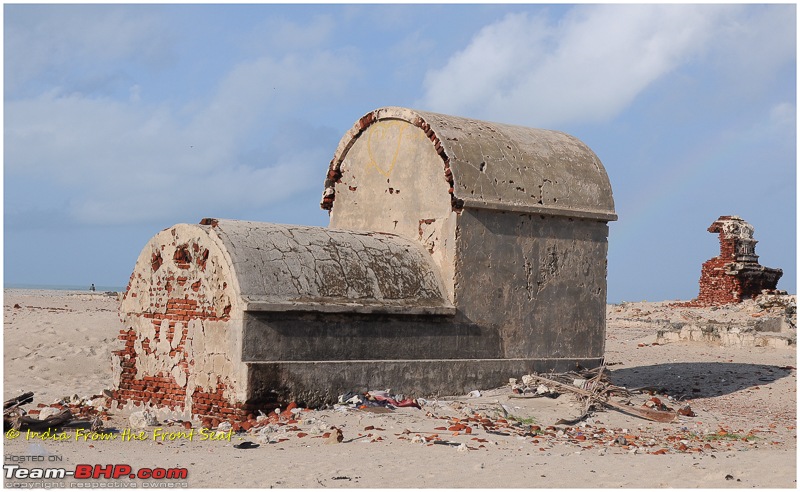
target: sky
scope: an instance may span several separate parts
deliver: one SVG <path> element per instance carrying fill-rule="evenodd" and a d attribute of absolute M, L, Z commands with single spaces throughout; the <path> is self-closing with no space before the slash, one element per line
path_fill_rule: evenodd
<path fill-rule="evenodd" d="M 329 217 L 319 206 L 326 171 L 340 138 L 366 113 L 382 106 L 400 106 L 503 123 L 564 131 L 582 140 L 600 157 L 610 178 L 619 221 L 609 223 L 608 302 L 687 299 L 697 296 L 701 263 L 719 254 L 718 236 L 705 231 L 719 215 L 738 215 L 754 225 L 761 265 L 784 269 L 779 287 L 796 294 L 797 235 L 796 104 L 796 5 L 632 5 L 628 4 L 490 5 L 179 5 L 42 5 L 4 5 L 3 275 L 5 285 L 32 284 L 125 287 L 140 251 L 154 234 L 177 223 L 198 223 L 204 216 L 326 227 Z"/>

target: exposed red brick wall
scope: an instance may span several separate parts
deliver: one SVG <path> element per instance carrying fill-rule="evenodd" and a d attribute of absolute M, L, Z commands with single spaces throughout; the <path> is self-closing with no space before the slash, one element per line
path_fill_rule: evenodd
<path fill-rule="evenodd" d="M 782 274 L 782 270 L 763 267 L 758 262 L 755 253 L 755 241 L 752 237 L 752 226 L 737 216 L 721 216 L 708 228 L 709 232 L 719 234 L 720 248 L 720 255 L 702 264 L 698 297 L 692 301 L 678 304 L 682 306 L 693 307 L 720 305 L 736 303 L 748 298 L 752 298 L 760 294 L 762 290 L 772 290 L 776 288 L 778 280 Z"/>
<path fill-rule="evenodd" d="M 112 353 L 119 357 L 122 370 L 119 387 L 114 393 L 114 399 L 118 400 L 120 407 L 129 400 L 138 406 L 145 402 L 161 407 L 167 407 L 172 410 L 183 409 L 186 394 L 185 389 L 179 386 L 172 375 L 160 373 L 154 376 L 144 376 L 137 378 L 137 369 L 136 364 L 138 355 L 135 349 L 136 334 L 133 328 L 128 328 L 120 331 L 119 339 L 125 343 L 123 348 Z M 169 332 L 166 336 L 173 337 L 176 322 L 190 319 L 183 309 L 175 309 L 175 306 L 185 306 L 177 300 L 169 300 L 167 314 L 143 313 L 143 317 L 151 319 L 156 331 L 156 337 L 160 337 L 161 319 L 169 319 Z M 171 356 L 184 352 L 188 328 L 183 328 L 181 335 L 181 339 Z M 142 341 L 142 348 L 145 353 L 153 353 L 149 345 L 152 340 L 146 339 Z M 178 363 L 188 374 L 190 361 L 185 358 Z"/>
<path fill-rule="evenodd" d="M 231 402 L 224 397 L 225 385 L 218 382 L 216 390 L 212 392 L 195 389 L 192 396 L 193 405 L 192 414 L 202 417 L 209 417 L 218 419 L 222 421 L 241 422 L 254 419 L 259 409 L 269 411 L 278 405 L 271 405 L 266 408 L 263 406 L 251 405 L 240 402 Z"/>
<path fill-rule="evenodd" d="M 699 294 L 695 302 L 698 305 L 718 305 L 734 303 L 741 301 L 741 288 L 739 280 L 736 276 L 732 275 L 726 274 L 726 266 L 730 264 L 730 260 L 727 260 L 722 257 L 717 257 L 703 263 L 701 270 L 700 287 Z"/>
<path fill-rule="evenodd" d="M 271 410 L 272 407 L 255 406 L 231 400 L 223 395 L 234 393 L 218 378 L 211 388 L 195 388 L 191 395 L 191 408 L 186 409 L 187 385 L 180 386 L 172 373 L 141 374 L 137 364 L 140 356 L 153 355 L 156 344 L 165 339 L 173 345 L 169 354 L 189 380 L 195 362 L 187 355 L 187 343 L 191 341 L 188 322 L 194 320 L 205 322 L 230 322 L 231 305 L 224 306 L 221 312 L 216 312 L 213 301 L 205 297 L 205 292 L 213 292 L 215 286 L 204 286 L 207 277 L 196 272 L 205 272 L 209 256 L 208 250 L 196 244 L 178 245 L 174 255 L 166 257 L 157 252 L 149 256 L 148 268 L 153 277 L 146 279 L 149 292 L 142 292 L 140 281 L 138 293 L 130 287 L 135 279 L 142 280 L 141 274 L 132 276 L 125 295 L 150 297 L 150 308 L 141 313 L 122 313 L 130 319 L 148 320 L 155 331 L 154 339 L 145 338 L 141 342 L 141 353 L 137 353 L 137 342 L 138 334 L 133 326 L 126 326 L 120 331 L 119 338 L 122 348 L 113 352 L 121 369 L 119 385 L 113 392 L 113 398 L 121 409 L 127 402 L 137 406 L 147 405 L 179 411 L 190 410 L 192 416 L 213 418 L 219 421 L 242 422 L 253 419 L 257 410 Z M 227 288 L 227 283 L 223 283 L 222 288 Z M 166 326 L 166 333 L 161 332 Z M 175 337 L 180 337 L 175 344 Z"/>

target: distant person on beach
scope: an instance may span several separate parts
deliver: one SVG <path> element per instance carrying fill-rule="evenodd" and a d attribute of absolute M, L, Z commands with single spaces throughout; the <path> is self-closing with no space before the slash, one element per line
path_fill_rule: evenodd
<path fill-rule="evenodd" d="M 94 292 L 95 291 L 96 291 L 95 285 L 92 282 L 90 289 L 90 291 Z"/>

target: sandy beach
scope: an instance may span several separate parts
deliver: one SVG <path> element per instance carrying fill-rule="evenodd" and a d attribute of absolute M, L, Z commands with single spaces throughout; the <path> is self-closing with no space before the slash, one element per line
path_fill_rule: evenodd
<path fill-rule="evenodd" d="M 144 428 L 143 440 L 122 440 L 122 433 L 130 427 L 130 411 L 111 407 L 103 424 L 111 439 L 99 440 L 70 428 L 66 440 L 6 434 L 4 444 L 5 463 L 31 468 L 31 457 L 41 457 L 49 465 L 73 469 L 80 464 L 127 464 L 133 468 L 186 468 L 187 477 L 179 480 L 148 480 L 121 478 L 106 487 L 273 488 L 619 488 L 796 488 L 797 402 L 796 346 L 739 346 L 697 341 L 659 341 L 657 334 L 666 322 L 706 319 L 735 324 L 772 315 L 749 301 L 737 306 L 718 308 L 678 308 L 665 303 L 642 302 L 607 306 L 606 365 L 611 383 L 627 387 L 654 387 L 653 394 L 632 395 L 630 404 L 640 406 L 654 395 L 672 408 L 689 405 L 695 416 L 682 416 L 670 423 L 653 422 L 604 407 L 577 425 L 556 424 L 557 420 L 578 418 L 582 406 L 570 393 L 552 398 L 515 398 L 511 388 L 476 388 L 472 394 L 424 399 L 420 408 L 400 408 L 384 413 L 344 408 L 294 410 L 279 422 L 239 433 L 209 433 L 219 440 L 202 439 L 200 421 L 191 422 L 193 432 L 159 412 L 159 425 Z M 35 395 L 27 410 L 75 396 L 90 399 L 112 386 L 111 357 L 120 328 L 117 296 L 103 293 L 6 289 L 4 293 L 4 400 L 31 390 Z M 6 487 L 39 486 L 56 480 L 24 480 L 7 477 L 3 478 Z M 87 486 L 87 480 L 57 480 L 67 487 Z M 342 430 L 342 443 L 325 436 L 334 428 Z M 247 441 L 259 445 L 248 450 L 233 447 Z M 491 421 L 495 431 L 478 424 L 483 419 Z M 525 374 L 509 374 L 509 378 L 521 378 Z"/>

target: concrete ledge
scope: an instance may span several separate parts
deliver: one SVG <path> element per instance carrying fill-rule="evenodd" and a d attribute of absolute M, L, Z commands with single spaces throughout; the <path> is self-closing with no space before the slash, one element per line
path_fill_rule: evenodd
<path fill-rule="evenodd" d="M 473 208 L 497 211 L 519 212 L 527 214 L 535 214 L 551 216 L 558 216 L 589 219 L 604 221 L 615 221 L 619 218 L 615 213 L 592 210 L 587 210 L 572 208 L 562 208 L 547 206 L 540 206 L 510 202 L 503 202 L 501 203 L 490 201 L 471 198 L 463 198 L 463 204 L 464 208 Z"/>
<path fill-rule="evenodd" d="M 342 303 L 322 302 L 290 302 L 248 301 L 243 311 L 258 312 L 304 312 L 337 313 L 384 314 L 415 316 L 425 315 L 444 316 L 454 316 L 456 312 L 456 307 L 447 305 L 433 306 L 412 306 L 400 304 L 357 303 L 353 302 Z"/>
<path fill-rule="evenodd" d="M 339 395 L 352 391 L 362 392 L 378 389 L 389 389 L 393 392 L 411 397 L 432 397 L 465 394 L 474 389 L 484 389 L 502 386 L 508 383 L 508 379 L 535 372 L 541 373 L 550 371 L 563 372 L 575 369 L 579 365 L 586 368 L 593 368 L 602 364 L 604 358 L 568 359 L 545 359 L 412 360 L 313 361 L 309 362 L 266 362 L 248 363 L 248 403 L 279 402 L 295 401 L 304 406 L 317 406 L 337 402 Z"/>

